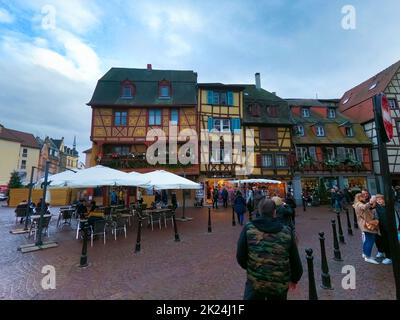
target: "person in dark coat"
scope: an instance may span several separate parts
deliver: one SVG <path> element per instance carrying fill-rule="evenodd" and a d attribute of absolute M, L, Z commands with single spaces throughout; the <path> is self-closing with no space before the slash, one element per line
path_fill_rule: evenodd
<path fill-rule="evenodd" d="M 376 235 L 375 244 L 378 249 L 378 253 L 377 258 L 385 257 L 381 264 L 392 264 L 392 256 L 390 251 L 389 240 L 389 225 L 387 219 L 387 215 L 384 196 L 380 194 L 376 194 L 376 202 L 375 211 L 377 218 L 378 216 L 380 234 Z"/>
<path fill-rule="evenodd" d="M 234 201 L 234 211 L 236 212 L 238 219 L 240 225 L 243 225 L 244 217 L 244 215 L 246 211 L 246 202 L 240 191 L 238 191 Z"/>
<path fill-rule="evenodd" d="M 229 207 L 228 206 L 228 196 L 229 196 L 228 192 L 226 188 L 223 188 L 222 192 L 223 206 L 225 208 Z"/>
<path fill-rule="evenodd" d="M 80 219 L 85 219 L 88 212 L 86 205 L 86 200 L 84 199 L 80 199 L 76 209 L 77 214 Z"/>
<path fill-rule="evenodd" d="M 274 197 L 271 199 L 275 202 L 276 208 L 276 213 L 277 219 L 281 221 L 284 225 L 288 226 L 292 231 L 294 231 L 293 216 L 293 211 L 291 207 L 287 204 L 283 202 L 283 200 L 279 197 Z"/>
<path fill-rule="evenodd" d="M 171 203 L 174 211 L 176 210 L 178 206 L 177 201 L 177 199 L 176 192 L 173 192 L 171 196 Z"/>
<path fill-rule="evenodd" d="M 238 241 L 236 258 L 240 266 L 247 271 L 247 281 L 245 287 L 244 300 L 287 300 L 288 289 L 295 289 L 298 282 L 302 278 L 303 270 L 294 236 L 291 230 L 276 218 L 276 205 L 272 200 L 265 198 L 260 202 L 258 210 L 262 216 L 252 221 L 248 222 L 242 231 Z"/>
<path fill-rule="evenodd" d="M 289 192 L 286 197 L 285 199 L 285 203 L 288 205 L 289 205 L 293 212 L 292 216 L 292 220 L 294 226 L 295 224 L 295 218 L 296 214 L 295 210 L 297 206 L 294 198 L 292 194 Z"/>
<path fill-rule="evenodd" d="M 213 208 L 218 209 L 218 203 L 219 193 L 218 188 L 215 187 L 213 191 Z"/>

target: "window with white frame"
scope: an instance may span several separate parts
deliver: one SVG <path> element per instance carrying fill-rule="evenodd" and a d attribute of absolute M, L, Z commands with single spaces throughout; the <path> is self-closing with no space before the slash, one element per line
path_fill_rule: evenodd
<path fill-rule="evenodd" d="M 348 137 L 352 137 L 354 136 L 354 132 L 352 127 L 347 127 L 345 128 L 346 136 Z"/>
<path fill-rule="evenodd" d="M 316 135 L 319 137 L 321 137 L 325 136 L 325 131 L 323 126 L 317 126 L 316 129 Z"/>
<path fill-rule="evenodd" d="M 336 110 L 333 108 L 329 108 L 328 111 L 328 118 L 333 119 L 336 117 Z"/>
<path fill-rule="evenodd" d="M 276 167 L 286 167 L 288 166 L 288 162 L 287 155 L 283 154 L 277 154 L 276 157 Z"/>
<path fill-rule="evenodd" d="M 327 147 L 326 150 L 326 156 L 327 160 L 334 160 L 335 158 L 335 149 L 332 147 Z"/>
<path fill-rule="evenodd" d="M 345 158 L 348 159 L 352 160 L 356 160 L 355 152 L 354 148 L 345 148 Z"/>
<path fill-rule="evenodd" d="M 305 119 L 306 118 L 310 117 L 310 108 L 306 107 L 303 107 L 302 110 L 302 115 Z"/>
<path fill-rule="evenodd" d="M 304 126 L 302 125 L 298 125 L 294 128 L 297 128 L 295 129 L 296 131 L 296 135 L 299 136 L 304 136 Z"/>
<path fill-rule="evenodd" d="M 25 170 L 26 168 L 26 160 L 22 160 L 21 163 L 21 170 Z"/>
<path fill-rule="evenodd" d="M 28 149 L 27 148 L 23 148 L 22 153 L 22 157 L 26 158 L 28 153 Z"/>
<path fill-rule="evenodd" d="M 273 167 L 273 158 L 272 154 L 264 154 L 261 156 L 262 164 L 261 162 L 262 166 L 262 167 L 266 168 L 270 168 Z"/>
<path fill-rule="evenodd" d="M 394 110 L 398 109 L 398 104 L 396 99 L 388 99 L 389 105 L 390 105 L 390 109 Z"/>
<path fill-rule="evenodd" d="M 226 151 L 222 148 L 216 148 L 211 151 L 210 163 L 220 163 L 231 164 L 232 162 L 231 157 L 233 155 L 229 152 L 224 152 Z"/>
<path fill-rule="evenodd" d="M 308 148 L 304 147 L 296 147 L 296 152 L 297 158 L 298 160 L 302 160 L 306 158 L 308 154 Z"/>
<path fill-rule="evenodd" d="M 213 119 L 214 123 L 213 128 L 218 131 L 221 132 L 231 131 L 230 130 L 230 119 Z"/>

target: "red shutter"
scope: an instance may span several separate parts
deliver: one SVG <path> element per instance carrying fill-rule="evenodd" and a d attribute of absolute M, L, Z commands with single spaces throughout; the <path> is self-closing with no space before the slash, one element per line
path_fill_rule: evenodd
<path fill-rule="evenodd" d="M 261 167 L 262 165 L 262 160 L 261 156 L 262 158 L 261 154 L 256 154 L 256 167 Z"/>
<path fill-rule="evenodd" d="M 260 116 L 261 112 L 260 105 L 258 104 L 253 104 L 251 108 L 252 117 L 253 116 Z"/>

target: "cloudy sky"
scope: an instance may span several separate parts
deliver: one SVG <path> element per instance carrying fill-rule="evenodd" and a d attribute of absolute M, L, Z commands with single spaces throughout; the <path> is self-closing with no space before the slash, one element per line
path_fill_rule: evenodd
<path fill-rule="evenodd" d="M 67 144 L 71 145 L 75 134 L 78 141 L 78 150 L 82 151 L 90 147 L 90 129 L 91 113 L 86 104 L 90 99 L 98 78 L 112 67 L 145 68 L 147 63 L 152 63 L 154 69 L 179 69 L 196 71 L 200 82 L 254 83 L 254 72 L 261 72 L 262 86 L 284 98 L 339 98 L 347 90 L 377 73 L 400 59 L 399 21 L 400 1 L 396 0 L 296 0 L 204 0 L 200 1 L 118 0 L 0 0 L 0 123 L 7 127 L 30 132 L 43 137 L 47 135 L 56 138 L 64 136 Z M 344 29 L 342 22 L 349 12 L 341 13 L 344 5 L 352 5 L 355 10 L 355 29 Z"/>

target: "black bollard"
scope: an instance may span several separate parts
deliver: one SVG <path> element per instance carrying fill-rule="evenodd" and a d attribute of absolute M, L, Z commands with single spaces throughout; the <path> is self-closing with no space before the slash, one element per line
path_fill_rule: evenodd
<path fill-rule="evenodd" d="M 337 213 L 338 227 L 339 237 L 339 241 L 344 244 L 345 244 L 345 239 L 343 233 L 342 225 L 341 222 L 340 213 L 341 212 Z"/>
<path fill-rule="evenodd" d="M 176 221 L 175 216 L 175 212 L 173 212 L 172 219 L 173 219 L 174 229 L 175 237 L 175 241 L 178 242 L 180 241 L 180 238 L 178 233 Z"/>
<path fill-rule="evenodd" d="M 137 240 L 135 249 L 135 253 L 137 253 L 141 251 L 141 234 L 142 222 L 142 218 L 140 217 L 138 217 L 138 223 Z"/>
<path fill-rule="evenodd" d="M 321 248 L 321 276 L 322 282 L 321 287 L 324 289 L 328 289 L 332 290 L 334 288 L 332 288 L 330 276 L 329 271 L 326 254 L 325 245 L 325 241 L 324 232 L 320 232 L 319 235 L 320 244 Z"/>
<path fill-rule="evenodd" d="M 306 249 L 306 254 L 308 270 L 309 288 L 309 300 L 318 300 L 318 298 L 316 288 L 315 278 L 314 274 L 313 259 L 313 250 L 311 249 Z"/>
<path fill-rule="evenodd" d="M 211 221 L 211 210 L 212 209 L 208 208 L 208 232 L 210 233 L 212 232 Z"/>
<path fill-rule="evenodd" d="M 339 244 L 337 236 L 336 227 L 336 223 L 335 219 L 333 219 L 331 220 L 333 233 L 334 247 L 334 260 L 339 261 L 343 261 L 341 257 L 341 253 L 340 251 Z"/>
<path fill-rule="evenodd" d="M 83 224 L 82 228 L 84 236 L 83 235 L 83 240 L 82 251 L 80 259 L 80 263 L 79 267 L 86 267 L 88 266 L 87 259 L 87 246 L 89 231 L 89 225 L 87 221 L 83 222 L 80 222 Z"/>
<path fill-rule="evenodd" d="M 354 228 L 356 229 L 360 228 L 358 226 L 357 218 L 354 207 L 353 209 L 353 213 L 354 223 Z"/>
<path fill-rule="evenodd" d="M 347 209 L 346 207 L 347 227 L 348 225 L 348 234 L 352 236 L 353 234 L 353 232 L 350 219 L 348 207 Z"/>
<path fill-rule="evenodd" d="M 234 207 L 232 207 L 232 226 L 236 226 L 235 215 Z"/>

